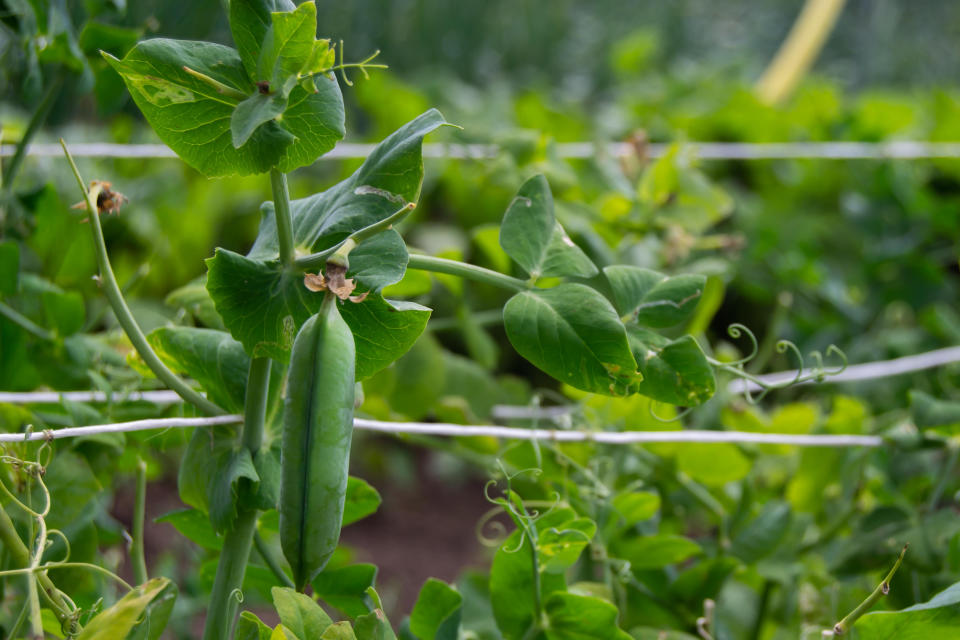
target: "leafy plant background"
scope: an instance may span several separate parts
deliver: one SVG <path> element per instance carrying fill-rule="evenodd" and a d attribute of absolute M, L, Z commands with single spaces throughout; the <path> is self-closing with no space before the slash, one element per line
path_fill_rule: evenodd
<path fill-rule="evenodd" d="M 618 264 L 707 276 L 706 294 L 685 327 L 728 360 L 744 355 L 745 345 L 726 336 L 727 324 L 744 321 L 761 336 L 787 337 L 805 352 L 839 343 L 853 362 L 892 358 L 957 343 L 958 162 L 699 161 L 682 147 L 663 161 L 618 166 L 610 159 L 564 162 L 554 153 L 556 141 L 624 138 L 641 127 L 650 140 L 954 140 L 960 97 L 951 83 L 952 55 L 937 54 L 953 8 L 935 3 L 904 17 L 892 3 L 851 3 L 814 74 L 782 108 L 761 105 L 749 86 L 793 16 L 791 2 L 744 10 L 734 6 L 637 7 L 635 15 L 617 17 L 606 3 L 569 3 L 568 12 L 492 4 L 481 15 L 424 2 L 412 13 L 330 9 L 321 27 L 359 52 L 381 47 L 392 68 L 345 91 L 350 129 L 358 139 L 378 141 L 433 105 L 466 129 L 437 139 L 501 143 L 501 151 L 491 161 L 427 160 L 421 205 L 402 228 L 410 245 L 433 255 L 459 257 L 524 278 L 498 246 L 496 228 L 515 193 L 530 176 L 543 173 L 553 192 L 556 220 L 597 265 Z M 661 445 L 633 450 L 500 444 L 486 440 L 406 444 L 365 436 L 356 445 L 354 472 L 385 493 L 380 513 L 345 530 L 345 546 L 330 570 L 352 572 L 353 593 L 330 593 L 327 601 L 348 615 L 359 615 L 373 571 L 356 560 L 381 564 L 377 584 L 396 623 L 411 610 L 424 577 L 410 561 L 391 569 L 381 559 L 386 548 L 474 547 L 473 556 L 449 555 L 442 580 L 460 582 L 462 626 L 495 638 L 512 624 L 491 595 L 488 569 L 508 571 L 511 558 L 474 544 L 473 525 L 488 507 L 480 491 L 495 458 L 513 470 L 542 465 L 541 476 L 519 475 L 511 485 L 526 500 L 552 503 L 558 493 L 574 513 L 552 513 L 593 520 L 597 530 L 567 592 L 609 598 L 621 605 L 620 627 L 641 638 L 667 627 L 689 635 L 707 597 L 717 599 L 717 637 L 791 637 L 835 621 L 871 591 L 907 539 L 913 546 L 884 606 L 899 608 L 926 602 L 960 578 L 952 449 L 881 452 Z M 123 356 L 127 349 L 93 281 L 93 251 L 70 206 L 76 197 L 60 160 L 30 160 L 6 207 L 0 257 L 20 265 L 16 280 L 4 268 L 1 300 L 55 335 L 45 341 L 0 318 L 0 389 L 146 388 L 155 384 Z M 509 296 L 491 287 L 412 271 L 388 293 L 432 307 L 434 325 L 406 357 L 366 382 L 363 414 L 389 419 L 435 419 L 473 424 L 490 422 L 494 404 L 582 402 L 571 422 L 578 427 L 628 430 L 681 428 L 655 420 L 645 399 L 611 400 L 560 387 L 515 354 L 495 313 Z M 258 177 L 206 180 L 176 160 L 84 160 L 84 175 L 108 176 L 130 199 L 120 216 L 103 218 L 114 268 L 130 289 L 134 313 L 146 331 L 172 324 L 220 328 L 197 284 L 213 245 L 245 253 L 256 234 L 265 183 Z M 19 63 L 4 68 L 4 139 L 17 138 L 49 79 L 63 66 L 69 70 L 44 136 L 128 142 L 154 140 L 96 48 L 123 55 L 142 33 L 227 41 L 226 24 L 214 3 L 185 15 L 177 7 L 109 3 L 63 4 L 75 30 L 41 51 L 5 20 L 3 50 Z M 189 439 L 180 432 L 79 439 L 59 445 L 48 475 L 55 505 L 50 524 L 68 532 L 73 558 L 107 562 L 124 572 L 122 542 L 131 496 L 123 486 L 140 455 L 149 461 L 153 517 L 183 508 L 174 491 L 177 462 Z M 950 439 L 956 426 L 957 369 L 851 385 L 783 391 L 759 408 L 723 396 L 687 418 L 685 424 L 777 432 L 893 433 L 913 426 Z M 217 536 L 189 511 L 164 519 L 191 540 L 156 533 L 149 562 L 181 587 L 171 628 L 185 638 L 210 586 Z M 65 426 L 180 413 L 181 408 L 138 405 L 95 406 L 68 403 L 26 409 L 0 404 L 0 427 L 14 432 L 29 422 Z M 323 161 L 291 175 L 293 194 L 313 194 L 351 174 L 357 163 Z M 248 603 L 266 618 L 275 600 L 268 571 L 257 565 L 248 573 Z M 89 607 L 106 587 L 97 577 L 65 570 L 56 578 Z M 397 37 L 415 15 L 428 15 L 421 38 Z M 409 532 L 400 542 L 375 535 L 399 519 Z M 477 23 L 501 26 L 499 40 L 476 42 Z M 788 368 L 794 361 L 773 351 L 763 368 Z M 361 515 L 377 502 L 370 490 L 357 489 Z M 631 566 L 593 560 L 596 547 Z M 391 504 L 415 504 L 416 520 Z M 896 24 L 898 46 L 881 46 Z M 906 66 L 921 53 L 937 64 Z M 727 34 L 735 21 L 747 40 Z M 559 617 L 564 603 L 544 603 Z"/>

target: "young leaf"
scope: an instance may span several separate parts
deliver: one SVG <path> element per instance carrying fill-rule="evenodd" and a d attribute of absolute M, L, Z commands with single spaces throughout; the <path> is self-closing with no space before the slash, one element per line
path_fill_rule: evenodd
<path fill-rule="evenodd" d="M 231 117 L 231 138 L 233 146 L 238 149 L 245 144 L 259 127 L 283 114 L 287 107 L 287 96 L 279 94 L 267 94 L 255 93 L 238 104 Z M 293 134 L 290 134 L 289 143 L 293 142 Z"/>
<path fill-rule="evenodd" d="M 543 175 L 536 175 L 523 184 L 506 211 L 500 230 L 500 244 L 506 253 L 518 263 L 532 278 L 570 276 L 591 277 L 599 272 L 586 255 L 572 241 L 555 218 L 553 197 L 546 179 Z"/>
<path fill-rule="evenodd" d="M 644 379 L 634 388 L 637 392 L 659 401 L 680 406 L 697 406 L 709 399 L 715 393 L 716 381 L 713 370 L 696 340 L 689 334 L 672 341 L 651 331 L 631 325 L 626 329 L 630 345 Z"/>
<path fill-rule="evenodd" d="M 204 548 L 219 551 L 223 546 L 223 538 L 217 535 L 212 526 L 208 517 L 198 509 L 180 509 L 168 513 L 154 519 L 154 522 L 170 524 L 183 536 Z"/>
<path fill-rule="evenodd" d="M 160 637 L 172 611 L 177 593 L 176 586 L 166 578 L 155 578 L 132 590 L 113 605 L 96 616 L 85 627 L 76 640 L 155 640 Z"/>
<path fill-rule="evenodd" d="M 331 625 L 319 636 L 320 640 L 356 640 L 356 636 L 352 627 L 348 621 L 341 621 Z"/>
<path fill-rule="evenodd" d="M 576 518 L 560 525 L 544 529 L 538 538 L 537 547 L 541 571 L 551 573 L 562 573 L 574 565 L 583 551 L 589 544 L 596 532 L 596 524 L 588 518 Z"/>
<path fill-rule="evenodd" d="M 238 50 L 248 76 L 253 79 L 256 75 L 257 67 L 263 42 L 272 23 L 272 12 L 293 11 L 297 8 L 290 0 L 232 0 L 229 4 L 229 23 L 234 42 Z"/>
<path fill-rule="evenodd" d="M 542 370 L 562 382 L 583 390 L 610 395 L 624 395 L 634 390 L 641 378 L 627 339 L 626 330 L 607 299 L 586 285 L 567 283 L 550 289 L 521 292 L 509 300 L 504 308 L 504 324 L 508 338 L 518 353 Z"/>
<path fill-rule="evenodd" d="M 607 266 L 603 270 L 613 290 L 615 305 L 619 314 L 623 316 L 629 315 L 642 326 L 659 328 L 673 326 L 685 320 L 694 310 L 701 296 L 707 280 L 703 275 L 690 274 L 670 277 L 648 269 L 624 265 Z"/>
<path fill-rule="evenodd" d="M 299 640 L 308 640 L 316 637 L 333 623 L 331 619 L 315 601 L 308 596 L 286 587 L 273 587 L 271 591 L 274 605 L 283 626 L 290 630 Z"/>
<path fill-rule="evenodd" d="M 422 587 L 417 600 L 410 615 L 409 627 L 412 634 L 420 640 L 457 640 L 460 624 L 460 611 L 463 599 L 459 592 L 446 583 L 430 577 Z"/>
<path fill-rule="evenodd" d="M 253 78 L 255 82 L 268 82 L 270 91 L 286 96 L 299 80 L 298 74 L 307 66 L 313 52 L 317 26 L 316 6 L 313 1 L 302 3 L 292 11 L 276 12 L 271 13 L 272 23 L 263 40 L 257 64 L 256 74 Z"/>

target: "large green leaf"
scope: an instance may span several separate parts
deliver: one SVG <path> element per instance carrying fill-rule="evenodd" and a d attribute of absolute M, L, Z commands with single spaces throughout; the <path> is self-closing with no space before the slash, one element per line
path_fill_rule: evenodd
<path fill-rule="evenodd" d="M 324 294 L 309 291 L 304 285 L 302 274 L 282 269 L 276 261 L 267 262 L 249 259 L 224 249 L 217 249 L 215 257 L 207 261 L 208 269 L 207 288 L 221 317 L 233 337 L 241 342 L 245 350 L 254 356 L 267 356 L 286 362 L 297 329 L 319 309 Z M 422 332 L 430 316 L 430 310 L 414 303 L 388 301 L 377 295 L 372 295 L 359 304 L 345 302 L 339 311 L 354 335 L 357 356 L 356 369 L 357 380 L 363 380 L 387 366 L 411 347 Z"/>
<path fill-rule="evenodd" d="M 307 254 L 329 248 L 350 234 L 385 219 L 405 205 L 418 200 L 423 179 L 422 144 L 425 136 L 446 123 L 439 111 L 431 109 L 399 129 L 377 145 L 358 170 L 348 178 L 325 191 L 291 203 L 294 242 L 297 252 Z M 278 256 L 277 236 L 273 202 L 263 204 L 263 217 L 257 238 L 247 257 L 252 259 L 269 260 Z M 284 116 L 284 121 L 291 117 L 289 113 Z"/>
<path fill-rule="evenodd" d="M 641 378 L 627 339 L 626 331 L 615 310 L 603 296 L 586 285 L 567 283 L 550 289 L 521 292 L 512 297 L 504 307 L 504 324 L 508 338 L 518 353 L 542 370 L 561 381 L 582 390 L 610 395 L 624 395 L 635 390 Z"/>
<path fill-rule="evenodd" d="M 148 341 L 164 362 L 175 371 L 185 374 L 197 381 L 203 387 L 211 401 L 232 412 L 243 411 L 247 375 L 250 360 L 242 345 L 224 331 L 187 327 L 161 327 L 148 334 Z"/>
<path fill-rule="evenodd" d="M 617 607 L 605 600 L 599 598 L 563 592 L 558 592 L 550 595 L 544 602 L 544 612 L 548 621 L 545 631 L 548 640 L 629 640 L 631 636 L 617 627 L 619 613 Z"/>
<path fill-rule="evenodd" d="M 231 122 L 241 99 L 233 94 L 255 97 L 261 94 L 247 72 L 236 50 L 217 44 L 159 38 L 140 42 L 121 60 L 104 53 L 105 58 L 122 77 L 136 103 L 158 136 L 191 166 L 208 176 L 245 175 L 265 172 L 274 167 L 287 171 L 308 164 L 333 147 L 344 134 L 344 112 L 339 86 L 334 78 L 322 75 L 316 77 L 310 91 L 298 85 L 290 92 L 283 109 L 278 112 L 279 103 L 259 98 L 246 104 L 237 121 L 247 127 L 238 136 L 231 132 Z M 211 78 L 212 82 L 201 79 L 197 74 Z M 215 83 L 226 86 L 227 90 L 219 89 Z M 234 141 L 243 143 L 238 149 Z"/>
<path fill-rule="evenodd" d="M 613 290 L 615 306 L 622 316 L 630 315 L 640 325 L 659 328 L 673 326 L 685 320 L 694 310 L 701 296 L 707 280 L 703 275 L 689 274 L 670 277 L 649 269 L 625 265 L 606 266 L 603 270 Z"/>
<path fill-rule="evenodd" d="M 237 506 L 240 499 L 242 481 L 247 480 L 254 490 L 259 482 L 259 477 L 250 452 L 246 447 L 224 451 L 213 463 L 213 472 L 209 478 L 207 491 L 210 521 L 217 532 L 224 532 L 231 529 L 238 512 Z"/>
<path fill-rule="evenodd" d="M 412 634 L 420 640 L 457 640 L 460 623 L 460 612 L 463 599 L 458 591 L 446 583 L 430 577 L 422 587 L 417 600 L 410 615 L 409 627 Z"/>
<path fill-rule="evenodd" d="M 957 637 L 960 626 L 960 583 L 956 583 L 935 596 L 928 602 L 912 606 L 899 611 L 875 612 L 863 616 L 854 626 L 860 640 L 953 640 Z"/>
<path fill-rule="evenodd" d="M 631 347 L 643 379 L 635 388 L 637 392 L 659 401 L 680 406 L 698 406 L 713 396 L 716 389 L 716 380 L 713 370 L 696 340 L 687 334 L 675 340 L 670 340 L 654 332 L 630 324 L 626 329 Z"/>
<path fill-rule="evenodd" d="M 131 591 L 112 606 L 99 614 L 84 627 L 77 640 L 125 640 L 135 638 L 147 640 L 155 640 L 160 637 L 172 611 L 177 593 L 176 586 L 166 578 L 154 578 Z"/>
<path fill-rule="evenodd" d="M 513 259 L 534 279 L 543 276 L 548 277 L 571 276 L 590 277 L 598 273 L 597 268 L 581 249 L 575 245 L 555 218 L 553 198 L 546 178 L 542 175 L 535 175 L 523 184 L 509 206 L 504 216 L 499 235 L 500 244 L 506 253 Z"/>

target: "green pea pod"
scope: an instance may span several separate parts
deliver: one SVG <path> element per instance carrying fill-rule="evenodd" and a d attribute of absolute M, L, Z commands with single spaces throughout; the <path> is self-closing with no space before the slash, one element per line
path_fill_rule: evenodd
<path fill-rule="evenodd" d="M 355 391 L 355 348 L 353 335 L 339 313 L 335 296 L 328 293 L 319 312 L 306 321 L 297 335 L 292 348 L 284 410 L 282 446 L 282 480 L 280 496 L 280 533 L 282 550 L 292 569 L 295 584 L 300 591 L 325 565 L 336 548 L 340 532 L 348 477 L 349 455 L 352 435 Z"/>

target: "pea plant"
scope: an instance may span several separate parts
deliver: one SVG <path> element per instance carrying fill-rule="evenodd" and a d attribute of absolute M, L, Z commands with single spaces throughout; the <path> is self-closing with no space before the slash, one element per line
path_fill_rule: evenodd
<path fill-rule="evenodd" d="M 377 67 L 370 60 L 350 64 L 329 40 L 318 39 L 315 3 L 294 4 L 288 0 L 234 0 L 227 5 L 235 49 L 214 43 L 153 39 L 138 43 L 121 59 L 104 53 L 156 134 L 188 164 L 209 178 L 269 173 L 272 199 L 262 205 L 258 236 L 245 256 L 219 247 L 207 261 L 205 288 L 193 293 L 219 328 L 166 326 L 145 334 L 130 311 L 110 264 L 99 215 L 116 212 L 124 202 L 119 186 L 98 179 L 87 184 L 63 144 L 82 194 L 99 268 L 98 282 L 137 356 L 134 366 L 147 370 L 200 414 L 222 418 L 216 426 L 194 430 L 179 466 L 179 497 L 192 508 L 167 520 L 218 553 L 203 638 L 396 638 L 367 566 L 327 567 L 337 551 L 342 527 L 373 512 L 379 499 L 371 487 L 348 473 L 354 418 L 363 386 L 412 349 L 427 327 L 431 309 L 383 295 L 412 269 L 484 283 L 509 293 L 501 313 L 506 336 L 518 354 L 572 391 L 589 398 L 627 398 L 656 422 L 656 407 L 700 407 L 718 393 L 717 370 L 761 384 L 738 360 L 709 358 L 695 337 L 677 330 L 694 312 L 706 288 L 702 274 L 670 275 L 631 265 L 597 266 L 557 222 L 549 181 L 540 174 L 526 180 L 507 207 L 499 229 L 499 245 L 525 278 L 465 262 L 412 252 L 396 228 L 417 207 L 424 175 L 422 145 L 426 136 L 448 124 L 436 109 L 425 112 L 382 140 L 352 175 L 322 192 L 292 201 L 286 174 L 316 161 L 345 136 L 343 98 L 335 73 Z M 466 606 L 467 595 L 439 580 L 428 580 L 399 635 L 422 640 L 486 637 L 515 639 L 693 637 L 657 627 L 681 628 L 692 617 L 702 638 L 730 637 L 723 620 L 717 623 L 707 594 L 741 564 L 767 555 L 789 529 L 789 513 L 779 502 L 753 519 L 728 507 L 688 475 L 643 450 L 604 458 L 591 442 L 568 447 L 535 441 L 496 452 L 472 451 L 498 472 L 486 491 L 493 518 L 504 513 L 515 529 L 492 542 L 496 550 L 481 606 Z M 25 577 L 25 603 L 11 630 L 76 638 L 159 638 L 171 616 L 178 589 L 168 578 L 150 577 L 142 549 L 143 472 L 138 477 L 139 522 L 135 523 L 131 556 L 137 585 L 131 586 L 96 564 L 71 561 L 68 536 L 48 523 L 56 509 L 44 480 L 52 449 L 47 442 L 34 448 L 19 444 L 3 454 L 15 482 L 0 513 L 0 539 L 16 567 L 0 575 Z M 660 509 L 660 494 L 641 488 L 660 485 L 664 494 L 677 491 L 720 522 L 722 541 L 716 549 L 703 548 L 678 535 L 654 535 L 649 521 Z M 126 592 L 116 603 L 81 608 L 54 581 L 64 569 L 96 571 L 115 579 Z M 251 611 L 239 611 L 253 576 L 271 600 L 281 623 L 272 629 Z M 884 582 L 833 629 L 844 634 L 885 592 L 904 557 L 902 552 Z M 694 558 L 703 560 L 679 575 L 664 568 Z M 827 372 L 820 366 L 792 382 L 822 378 Z M 266 566 L 254 577 L 253 548 Z M 336 622 L 317 600 L 345 614 Z"/>

